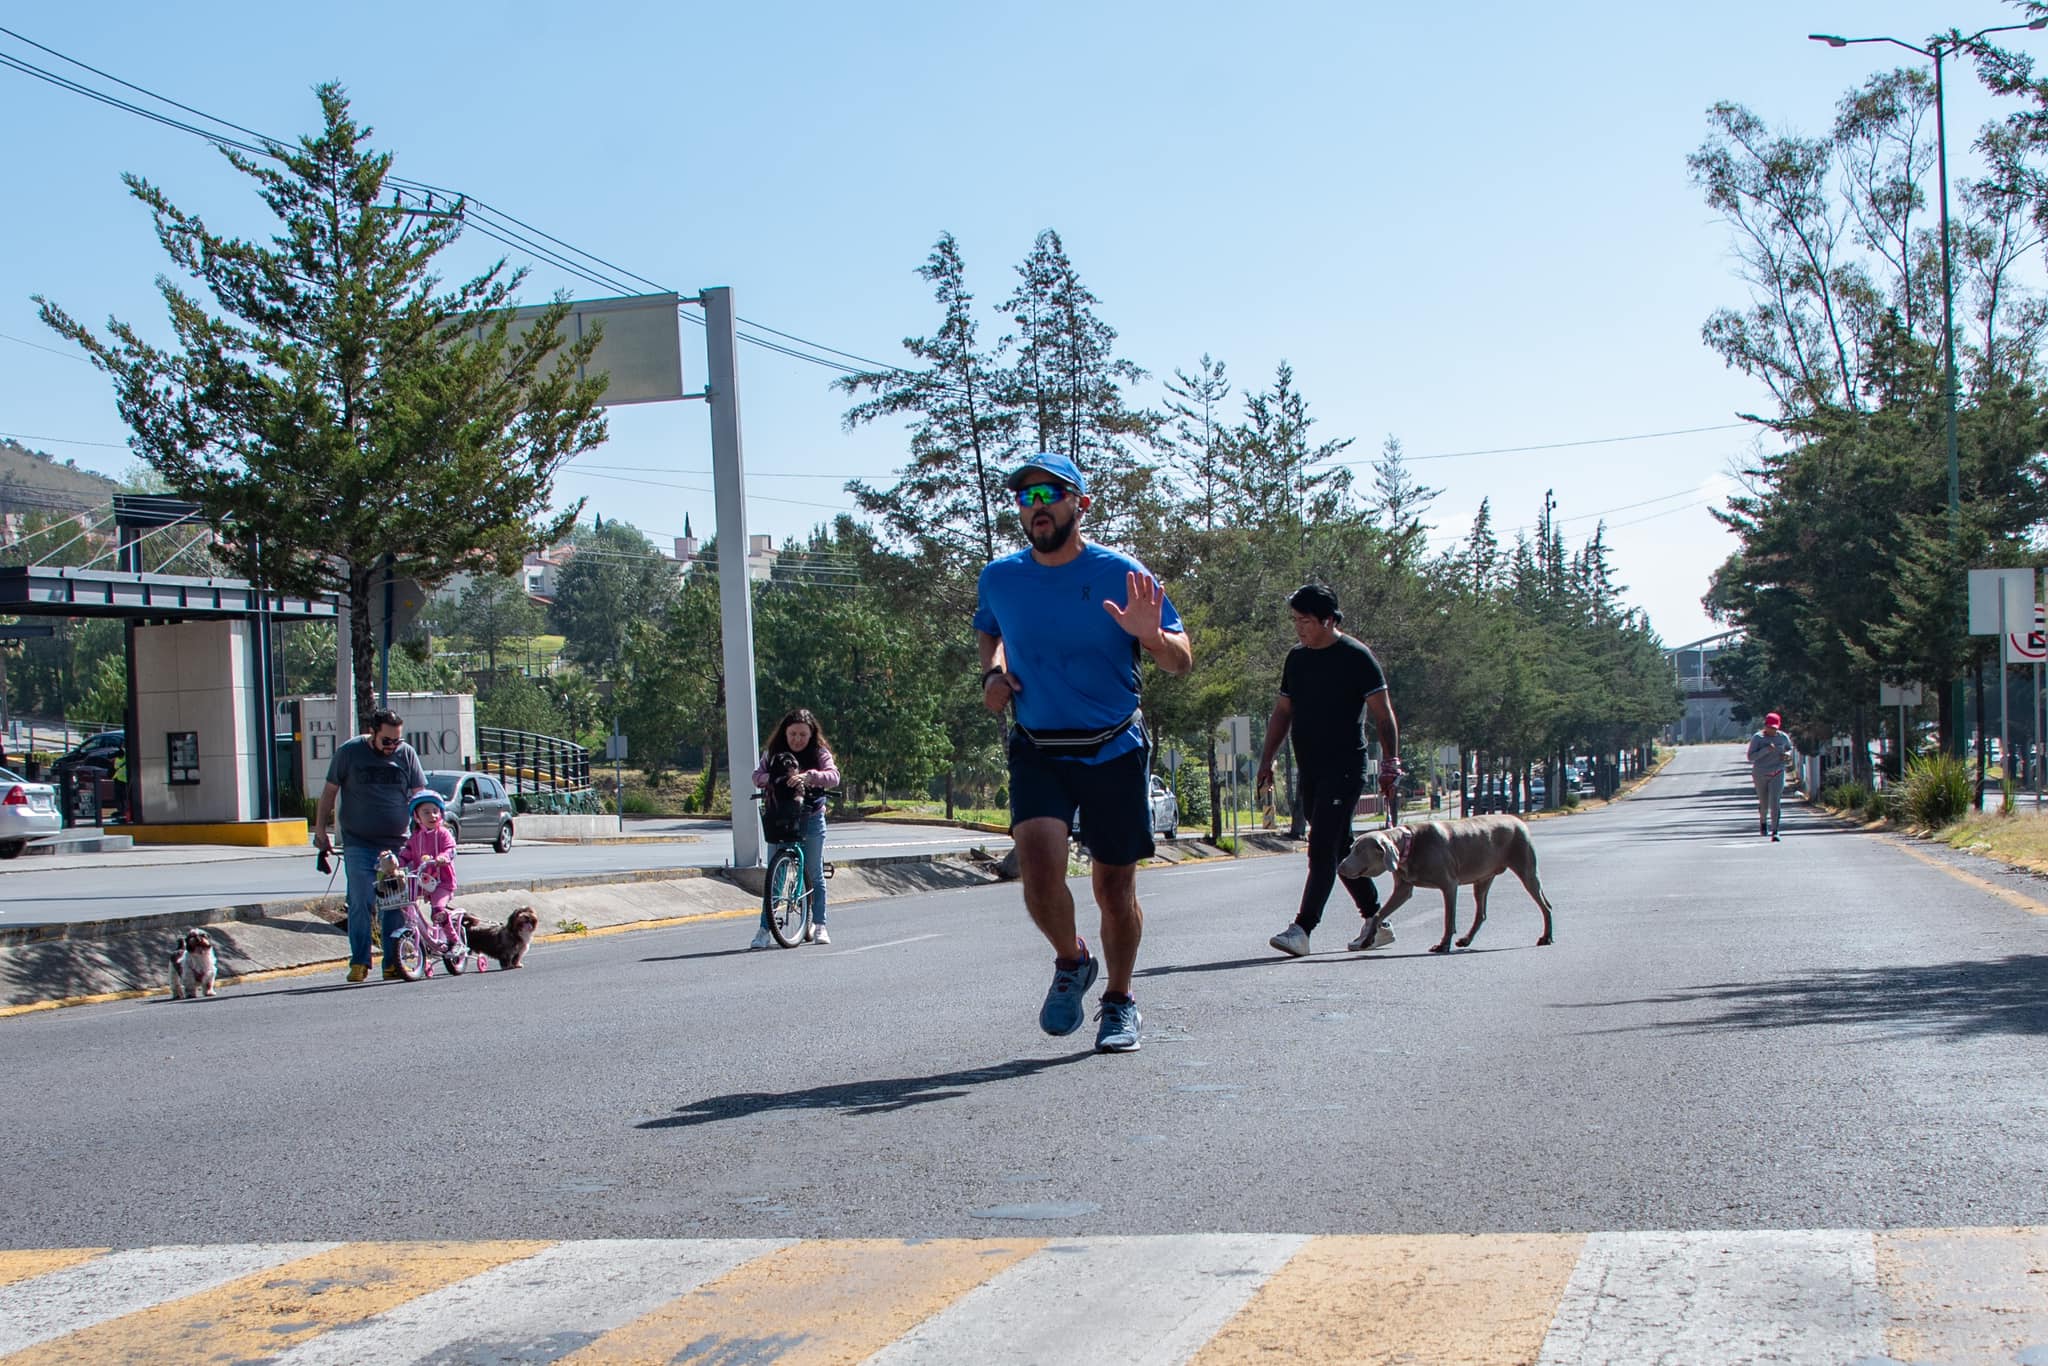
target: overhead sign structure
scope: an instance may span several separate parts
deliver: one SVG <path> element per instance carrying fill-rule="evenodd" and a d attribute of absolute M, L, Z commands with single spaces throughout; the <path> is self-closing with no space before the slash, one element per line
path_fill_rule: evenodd
<path fill-rule="evenodd" d="M 601 404 L 615 406 L 680 400 L 684 395 L 679 328 L 679 297 L 672 292 L 572 302 L 559 330 L 564 343 L 579 341 L 594 329 L 601 329 L 600 342 L 579 373 L 579 379 L 603 374 L 610 378 Z M 508 341 L 515 341 L 529 331 L 551 306 L 543 305 L 515 309 L 508 331 Z M 480 340 L 486 330 L 480 324 L 475 331 Z"/>

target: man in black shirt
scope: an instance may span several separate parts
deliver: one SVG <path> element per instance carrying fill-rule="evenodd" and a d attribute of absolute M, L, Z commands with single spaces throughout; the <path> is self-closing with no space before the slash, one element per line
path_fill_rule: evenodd
<path fill-rule="evenodd" d="M 1287 654 L 1279 696 L 1268 725 L 1256 780 L 1258 791 L 1272 786 L 1273 759 L 1291 729 L 1302 803 L 1309 820 L 1309 871 L 1296 920 L 1268 942 L 1278 950 L 1298 957 L 1309 953 L 1309 936 L 1319 923 L 1340 862 L 1352 843 L 1351 819 L 1363 787 L 1367 749 L 1362 720 L 1370 713 L 1381 744 L 1380 788 L 1391 809 L 1398 772 L 1398 727 L 1382 669 L 1367 646 L 1337 629 L 1343 620 L 1334 591 L 1315 583 L 1299 588 L 1288 600 L 1299 644 Z M 1350 949 L 1378 948 L 1393 941 L 1392 931 L 1382 924 L 1372 933 L 1380 901 L 1371 879 L 1343 880 L 1366 923 Z"/>

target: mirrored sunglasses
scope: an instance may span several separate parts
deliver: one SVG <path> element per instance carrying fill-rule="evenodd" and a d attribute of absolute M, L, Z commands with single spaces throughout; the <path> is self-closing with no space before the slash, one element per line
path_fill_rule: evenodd
<path fill-rule="evenodd" d="M 1067 497 L 1069 492 L 1064 486 L 1048 483 L 1042 483 L 1025 486 L 1017 491 L 1016 497 L 1019 507 L 1048 506 L 1058 503 Z"/>

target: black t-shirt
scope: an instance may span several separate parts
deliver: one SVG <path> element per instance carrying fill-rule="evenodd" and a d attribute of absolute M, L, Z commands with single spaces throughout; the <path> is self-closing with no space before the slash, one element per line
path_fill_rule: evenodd
<path fill-rule="evenodd" d="M 1387 688 L 1382 668 L 1368 647 L 1351 636 L 1341 635 L 1331 645 L 1317 650 L 1300 644 L 1289 650 L 1283 669 L 1281 692 L 1292 704 L 1291 734 L 1296 761 L 1303 769 L 1319 772 L 1362 771 L 1366 753 L 1364 717 L 1367 698 Z"/>

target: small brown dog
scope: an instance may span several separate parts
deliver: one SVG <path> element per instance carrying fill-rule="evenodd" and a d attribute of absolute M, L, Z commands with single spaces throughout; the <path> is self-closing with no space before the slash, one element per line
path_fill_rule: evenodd
<path fill-rule="evenodd" d="M 1536 945 L 1552 945 L 1552 908 L 1538 880 L 1536 856 L 1525 823 L 1511 815 L 1491 815 L 1397 827 L 1360 836 L 1338 868 L 1339 877 L 1351 879 L 1391 872 L 1395 888 L 1375 919 L 1382 922 L 1421 886 L 1440 889 L 1444 904 L 1444 934 L 1432 953 L 1448 953 L 1453 943 L 1457 886 L 1473 885 L 1477 913 L 1468 933 L 1455 941 L 1458 947 L 1468 947 L 1486 918 L 1488 891 L 1493 880 L 1503 872 L 1513 872 L 1535 900 L 1543 914 L 1543 932 Z M 1369 943 L 1371 934 L 1360 935 Z"/>
<path fill-rule="evenodd" d="M 210 937 L 203 931 L 196 928 L 184 932 L 178 951 L 170 958 L 173 999 L 194 999 L 200 996 L 211 997 L 216 995 L 217 959 Z"/>
<path fill-rule="evenodd" d="M 520 908 L 512 913 L 502 927 L 485 926 L 473 916 L 466 913 L 461 916 L 470 949 L 495 959 L 501 968 L 508 970 L 519 968 L 537 928 L 538 916 L 531 908 Z"/>

